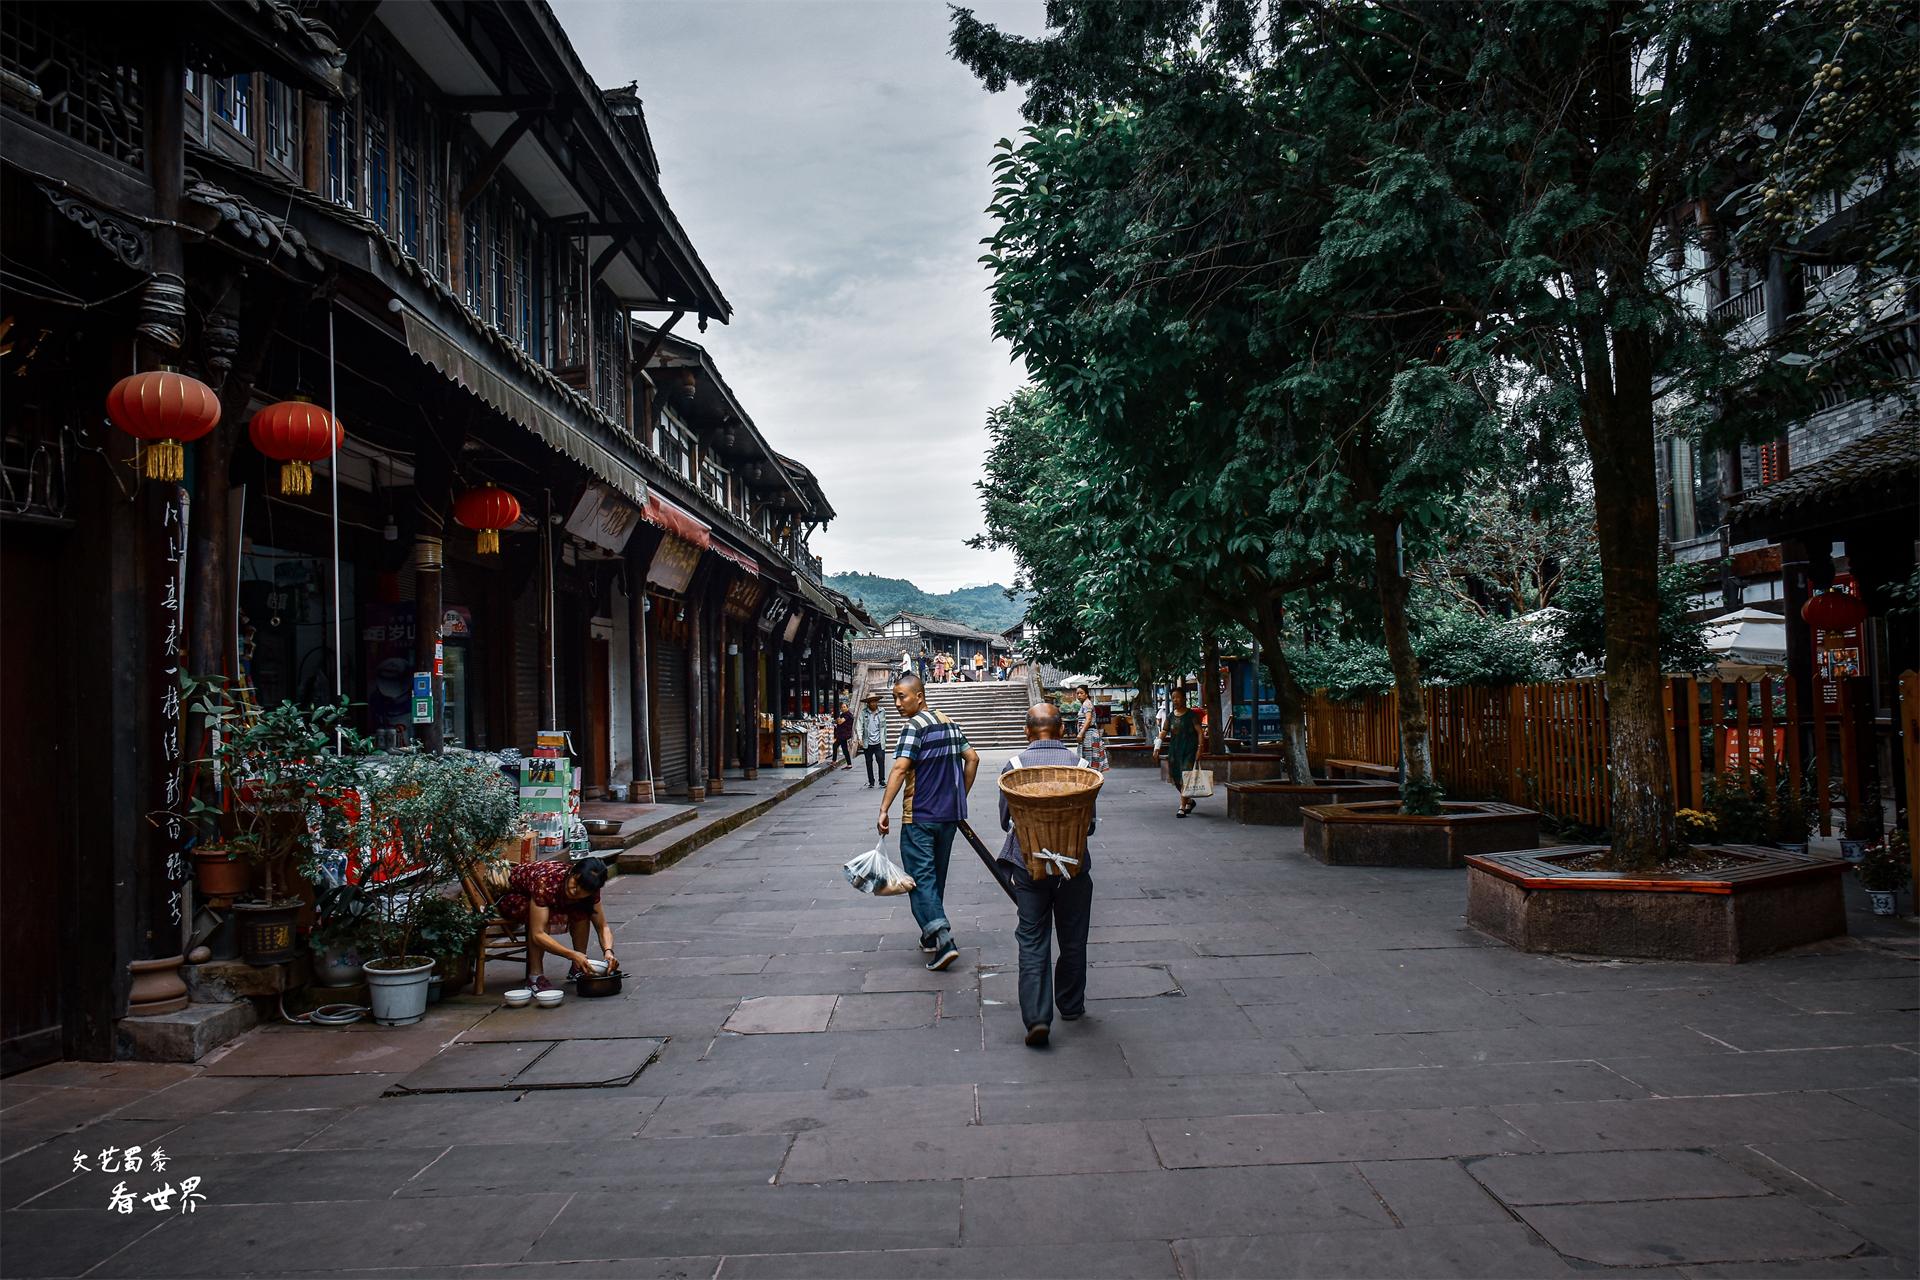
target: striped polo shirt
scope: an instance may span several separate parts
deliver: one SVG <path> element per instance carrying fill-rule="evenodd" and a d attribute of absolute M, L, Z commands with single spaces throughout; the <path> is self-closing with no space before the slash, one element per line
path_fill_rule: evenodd
<path fill-rule="evenodd" d="M 960 725 L 934 710 L 924 709 L 906 722 L 899 734 L 895 758 L 910 762 L 903 802 L 903 821 L 932 823 L 961 821 L 967 819 L 963 754 L 971 748 Z"/>

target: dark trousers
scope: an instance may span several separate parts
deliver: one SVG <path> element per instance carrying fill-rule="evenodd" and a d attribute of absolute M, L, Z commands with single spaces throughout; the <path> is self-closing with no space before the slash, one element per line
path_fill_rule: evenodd
<path fill-rule="evenodd" d="M 1090 921 L 1093 884 L 1090 871 L 1069 879 L 1052 876 L 1034 880 L 1021 864 L 1012 865 L 1012 878 L 1019 920 L 1016 931 L 1019 954 L 1019 996 L 1024 1026 L 1051 1025 L 1055 1005 L 1065 1016 L 1079 1016 L 1085 1009 L 1086 948 Z M 1051 934 L 1057 934 L 1059 946 L 1058 962 L 1050 964 Z"/>
<path fill-rule="evenodd" d="M 851 768 L 851 744 L 850 739 L 836 739 L 833 757 L 830 757 L 830 763 L 833 758 L 837 758 L 845 762 L 846 767 Z"/>
<path fill-rule="evenodd" d="M 885 748 L 883 744 L 873 744 L 862 748 L 862 754 L 866 767 L 869 787 L 885 783 L 888 769 L 885 759 Z"/>

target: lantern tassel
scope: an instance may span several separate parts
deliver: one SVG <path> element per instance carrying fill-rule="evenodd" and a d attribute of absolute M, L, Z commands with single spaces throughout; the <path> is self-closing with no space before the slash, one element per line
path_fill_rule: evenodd
<path fill-rule="evenodd" d="M 184 448 L 178 440 L 164 439 L 149 443 L 145 449 L 145 476 L 150 479 L 165 482 L 179 482 L 184 477 Z"/>
<path fill-rule="evenodd" d="M 310 494 L 312 490 L 312 473 L 310 465 L 306 461 L 295 460 L 284 462 L 281 471 L 281 493 L 287 496 L 302 496 Z"/>
<path fill-rule="evenodd" d="M 491 528 L 478 531 L 477 548 L 478 554 L 498 554 L 500 547 L 499 531 Z"/>

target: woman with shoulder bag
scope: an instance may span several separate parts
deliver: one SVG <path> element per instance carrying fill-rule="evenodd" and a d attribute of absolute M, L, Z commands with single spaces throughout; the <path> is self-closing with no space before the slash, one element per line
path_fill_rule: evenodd
<path fill-rule="evenodd" d="M 1155 752 L 1156 761 L 1164 751 L 1169 764 L 1170 779 L 1181 799 L 1175 816 L 1183 818 L 1195 808 L 1197 802 L 1185 794 L 1186 775 L 1198 767 L 1204 733 L 1198 713 L 1188 707 L 1185 689 L 1176 689 L 1172 695 L 1172 709 L 1162 728 Z"/>

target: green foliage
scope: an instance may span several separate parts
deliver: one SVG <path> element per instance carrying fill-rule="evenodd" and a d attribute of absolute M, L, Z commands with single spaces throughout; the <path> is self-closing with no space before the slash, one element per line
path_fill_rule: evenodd
<path fill-rule="evenodd" d="M 1599 558 L 1591 556 L 1569 568 L 1555 606 L 1565 611 L 1556 621 L 1550 651 L 1567 674 L 1598 669 L 1602 665 L 1605 651 L 1605 612 Z M 1713 667 L 1713 657 L 1706 647 L 1704 626 L 1688 617 L 1698 567 L 1667 562 L 1659 571 L 1659 651 L 1662 670 L 1674 674 L 1700 673 Z"/>
<path fill-rule="evenodd" d="M 1017 623 L 1024 614 L 1029 596 L 997 583 L 961 588 L 942 593 L 927 593 L 907 579 L 852 572 L 827 575 L 825 584 L 859 602 L 878 622 L 903 611 L 962 622 L 980 630 L 998 633 Z"/>
<path fill-rule="evenodd" d="M 1703 781 L 1705 809 L 1713 820 L 1715 841 L 1739 844 L 1765 844 L 1771 841 L 1775 827 L 1772 799 L 1763 773 L 1756 771 L 1729 770 L 1707 776 Z"/>
<path fill-rule="evenodd" d="M 517 789 L 483 759 L 460 751 L 441 754 L 406 754 L 368 769 L 354 843 L 362 848 L 397 840 L 404 862 L 420 868 L 385 893 L 383 903 L 370 917 L 369 932 L 379 958 L 412 956 L 423 922 L 446 909 L 435 905 L 458 879 L 497 855 L 500 847 L 521 825 Z"/>
<path fill-rule="evenodd" d="M 350 729 L 351 704 L 344 699 L 332 705 L 310 706 L 288 701 L 266 709 L 234 697 L 225 677 L 198 677 L 181 673 L 182 706 L 213 743 L 210 756 L 195 761 L 202 769 L 202 786 L 191 795 L 185 813 L 206 843 L 217 841 L 264 870 L 266 901 L 276 901 L 283 873 L 312 877 L 319 849 L 343 847 L 352 829 L 343 809 L 332 801 L 355 788 L 372 740 Z M 207 780 L 216 769 L 224 787 L 220 804 L 209 798 Z"/>
<path fill-rule="evenodd" d="M 1905 886 L 1910 878 L 1911 870 L 1909 846 L 1905 825 L 1901 822 L 1884 838 L 1865 849 L 1862 861 L 1856 865 L 1862 887 L 1879 892 L 1894 892 Z"/>
<path fill-rule="evenodd" d="M 487 918 L 486 913 L 473 911 L 461 898 L 450 896 L 431 896 L 422 902 L 416 915 L 413 947 L 421 954 L 432 957 L 443 965 L 469 953 Z"/>
<path fill-rule="evenodd" d="M 1444 791 L 1438 781 L 1431 777 L 1416 779 L 1408 776 L 1400 785 L 1401 804 L 1400 813 L 1413 816 L 1432 816 L 1441 813 Z"/>
<path fill-rule="evenodd" d="M 1549 654 L 1524 624 L 1446 607 L 1416 618 L 1413 641 L 1425 683 L 1435 685 L 1496 687 L 1558 678 Z M 1387 693 L 1395 684 L 1385 648 L 1369 640 L 1335 636 L 1292 645 L 1288 656 L 1305 686 L 1326 689 L 1334 699 L 1345 700 L 1367 693 Z"/>

